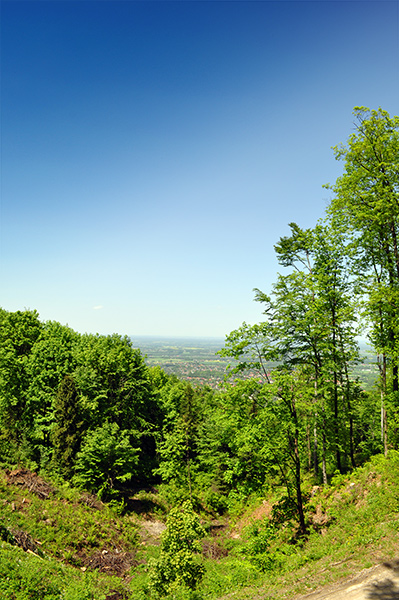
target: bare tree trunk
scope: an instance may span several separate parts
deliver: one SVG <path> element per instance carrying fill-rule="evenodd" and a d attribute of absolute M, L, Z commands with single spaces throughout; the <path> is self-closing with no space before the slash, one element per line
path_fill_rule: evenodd
<path fill-rule="evenodd" d="M 301 486 L 301 474 L 299 454 L 298 447 L 298 431 L 296 431 L 295 436 L 295 471 L 296 489 L 297 503 L 299 519 L 300 527 L 300 531 L 302 535 L 306 535 L 306 529 L 305 518 L 304 514 L 302 493 Z"/>
<path fill-rule="evenodd" d="M 317 421 L 318 415 L 317 410 L 314 415 L 313 443 L 313 464 L 314 476 L 317 482 L 319 473 L 318 458 L 318 440 Z M 314 395 L 315 399 L 315 403 L 317 403 L 318 395 L 317 372 L 314 384 L 314 388 L 315 390 Z"/>
<path fill-rule="evenodd" d="M 353 419 L 351 403 L 351 399 L 350 382 L 348 370 L 346 361 L 344 361 L 345 384 L 345 388 L 346 402 L 347 407 L 349 422 L 349 449 L 351 464 L 354 469 L 356 466 L 354 455 L 354 450 L 353 427 Z"/>
<path fill-rule="evenodd" d="M 387 358 L 384 352 L 381 360 L 378 356 L 378 367 L 380 371 L 381 379 L 381 441 L 384 447 L 384 455 L 387 456 L 388 452 L 388 432 L 387 411 L 385 405 L 385 400 L 387 388 Z"/>
<path fill-rule="evenodd" d="M 327 485 L 328 481 L 327 479 L 326 460 L 326 425 L 325 410 L 323 405 L 323 421 L 322 442 L 322 467 L 323 485 Z"/>
<path fill-rule="evenodd" d="M 327 485 L 328 481 L 327 479 L 326 460 L 326 438 L 325 433 L 323 430 L 322 442 L 323 440 L 322 459 L 322 467 L 323 481 L 323 485 Z"/>
<path fill-rule="evenodd" d="M 386 457 L 388 452 L 387 431 L 387 416 L 385 404 L 386 390 L 386 357 L 385 352 L 382 356 L 382 360 L 378 355 L 378 365 L 380 373 L 381 379 L 381 441 L 383 444 L 384 450 L 384 454 Z"/>
<path fill-rule="evenodd" d="M 301 483 L 301 465 L 299 451 L 299 439 L 298 416 L 297 416 L 295 399 L 292 397 L 291 406 L 291 413 L 294 419 L 295 427 L 295 435 L 293 443 L 295 470 L 295 481 L 297 504 L 299 520 L 300 531 L 303 536 L 307 533 L 305 521 Z M 291 443 L 292 445 L 292 438 Z"/>
<path fill-rule="evenodd" d="M 319 471 L 318 462 L 318 447 L 317 426 L 317 414 L 316 412 L 315 417 L 313 436 L 313 462 L 314 474 L 315 478 L 318 478 Z"/>
<path fill-rule="evenodd" d="M 306 428 L 306 432 L 307 452 L 308 459 L 307 463 L 307 467 L 308 471 L 310 471 L 312 467 L 312 455 L 311 440 L 310 427 L 309 423 L 307 423 Z"/>
<path fill-rule="evenodd" d="M 341 456 L 340 448 L 339 431 L 339 421 L 338 398 L 338 387 L 337 374 L 334 370 L 334 426 L 335 444 L 335 448 L 337 468 L 341 474 L 342 473 Z"/>

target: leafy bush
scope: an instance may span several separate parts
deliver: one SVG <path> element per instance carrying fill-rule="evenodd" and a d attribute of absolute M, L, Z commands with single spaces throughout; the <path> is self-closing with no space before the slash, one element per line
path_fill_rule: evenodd
<path fill-rule="evenodd" d="M 206 534 L 193 510 L 191 504 L 188 500 L 182 506 L 172 509 L 167 521 L 167 527 L 162 538 L 160 558 L 150 560 L 149 589 L 155 597 L 164 596 L 196 589 L 202 580 L 204 573 L 204 566 L 197 560 L 195 555 L 201 551 L 199 540 Z"/>
<path fill-rule="evenodd" d="M 247 528 L 246 535 L 245 545 L 240 549 L 239 554 L 247 558 L 252 565 L 263 572 L 274 570 L 280 567 L 283 559 L 283 556 L 279 549 L 271 549 L 270 546 L 276 537 L 276 530 L 268 519 L 266 523 L 257 521 L 253 523 Z"/>

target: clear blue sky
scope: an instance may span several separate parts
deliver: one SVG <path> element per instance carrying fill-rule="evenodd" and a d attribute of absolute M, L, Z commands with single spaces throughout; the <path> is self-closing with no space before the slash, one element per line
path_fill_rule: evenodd
<path fill-rule="evenodd" d="M 222 337 L 245 321 L 252 323 L 261 320 L 261 306 L 253 301 L 253 287 L 269 292 L 278 270 L 273 247 L 293 220 L 303 227 L 312 227 L 323 214 L 330 195 L 321 185 L 335 180 L 343 166 L 334 160 L 331 146 L 346 141 L 353 129 L 353 106 L 362 105 L 399 114 L 399 2 L 385 1 L 168 2 L 100 1 L 12 1 L 2 1 L 2 152 L 0 305 L 9 310 L 37 309 L 42 320 L 57 320 L 81 332 Z"/>

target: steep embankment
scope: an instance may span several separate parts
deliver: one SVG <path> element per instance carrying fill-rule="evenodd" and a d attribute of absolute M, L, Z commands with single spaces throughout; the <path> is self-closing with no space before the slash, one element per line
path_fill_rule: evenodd
<path fill-rule="evenodd" d="M 263 498 L 243 515 L 208 523 L 208 535 L 203 544 L 203 558 L 206 568 L 202 594 L 208 599 L 241 600 L 295 599 L 324 600 L 392 600 L 399 597 L 398 551 L 399 545 L 399 453 L 392 453 L 388 459 L 378 456 L 349 476 L 335 476 L 331 486 L 311 489 L 306 508 L 310 535 L 304 540 L 295 539 L 295 525 L 288 515 L 277 511 Z M 106 506 L 94 497 L 68 488 L 52 486 L 26 469 L 0 472 L 0 566 L 0 598 L 18 600 L 28 597 L 33 600 L 107 600 L 145 598 L 145 587 L 148 575 L 146 560 L 158 553 L 157 545 L 164 526 L 151 511 L 158 499 L 140 500 L 140 510 L 132 503 L 134 511 L 121 516 L 118 506 Z M 270 521 L 277 514 L 281 520 L 277 526 Z"/>
<path fill-rule="evenodd" d="M 128 517 L 120 518 L 115 510 L 101 503 L 96 497 L 66 488 L 56 488 L 25 468 L 11 471 L 7 470 L 0 473 L 0 541 L 0 576 L 0 599 L 11 599 L 54 600 L 62 597 L 66 600 L 104 599 L 113 600 L 127 597 L 128 586 L 127 581 L 132 566 L 137 565 L 137 527 L 133 518 Z"/>
<path fill-rule="evenodd" d="M 351 600 L 391 600 L 399 598 L 398 566 L 399 546 L 399 454 L 393 451 L 388 458 L 377 456 L 349 476 L 336 476 L 330 487 L 314 489 L 307 505 L 307 516 L 309 527 L 309 537 L 298 544 L 287 544 L 289 523 L 283 524 L 277 535 L 263 549 L 258 542 L 259 555 L 251 537 L 246 538 L 252 546 L 258 564 L 264 565 L 263 573 L 254 574 L 248 583 L 237 581 L 236 587 L 215 595 L 219 600 L 257 600 L 308 599 L 314 600 L 347 598 Z M 224 580 L 232 576 L 229 567 L 230 556 L 224 564 Z M 258 536 L 262 531 L 262 526 L 258 525 Z M 222 588 L 222 576 L 218 583 Z"/>

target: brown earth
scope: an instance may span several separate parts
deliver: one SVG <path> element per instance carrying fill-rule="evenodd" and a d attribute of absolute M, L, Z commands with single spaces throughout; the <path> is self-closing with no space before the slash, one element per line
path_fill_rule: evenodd
<path fill-rule="evenodd" d="M 159 545 L 162 532 L 166 529 L 166 525 L 163 522 L 155 520 L 143 520 L 140 524 L 140 529 L 139 533 L 141 540 L 141 544 L 144 545 L 148 544 L 155 545 Z"/>
<path fill-rule="evenodd" d="M 110 590 L 112 591 L 109 591 L 105 599 L 106 600 L 124 600 L 129 597 L 125 594 L 125 593 L 114 590 Z"/>

